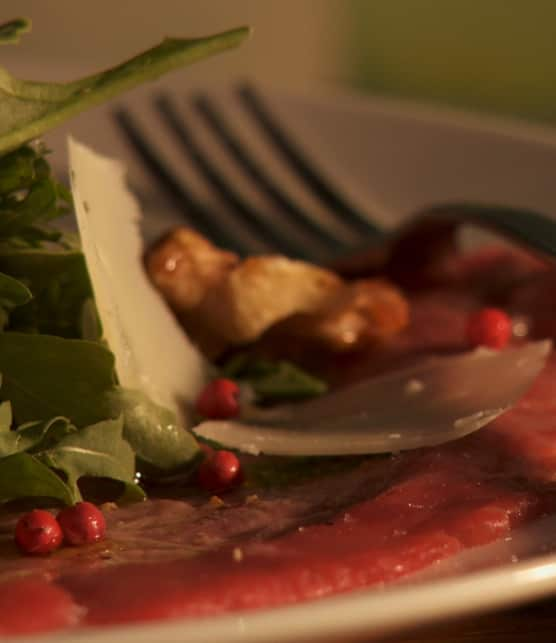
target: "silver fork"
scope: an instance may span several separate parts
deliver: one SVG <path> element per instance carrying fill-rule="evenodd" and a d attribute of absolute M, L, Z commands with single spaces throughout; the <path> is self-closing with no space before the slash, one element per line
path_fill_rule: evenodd
<path fill-rule="evenodd" d="M 341 239 L 334 229 L 292 197 L 257 160 L 245 142 L 206 93 L 192 98 L 193 108 L 240 171 L 280 214 L 280 218 L 269 216 L 246 200 L 213 161 L 196 136 L 194 123 L 188 124 L 169 95 L 158 95 L 153 102 L 161 124 L 169 131 L 199 175 L 233 214 L 236 224 L 248 232 L 247 241 L 234 233 L 234 227 L 223 223 L 218 210 L 205 204 L 164 159 L 129 109 L 120 108 L 115 113 L 116 122 L 126 139 L 147 169 L 178 207 L 185 220 L 218 245 L 233 250 L 243 256 L 260 252 L 261 248 L 322 264 L 341 266 L 346 271 L 356 272 L 363 264 L 366 269 L 389 260 L 409 264 L 419 260 L 419 248 L 425 251 L 439 241 L 449 239 L 460 224 L 467 223 L 486 228 L 552 258 L 556 257 L 556 221 L 538 212 L 492 204 L 463 202 L 435 204 L 417 212 L 406 223 L 393 232 L 382 227 L 348 201 L 338 188 L 322 175 L 274 115 L 259 93 L 250 85 L 242 85 L 236 93 L 247 116 L 255 121 L 258 129 L 274 151 L 296 174 L 317 201 L 323 205 L 336 224 L 348 233 Z"/>

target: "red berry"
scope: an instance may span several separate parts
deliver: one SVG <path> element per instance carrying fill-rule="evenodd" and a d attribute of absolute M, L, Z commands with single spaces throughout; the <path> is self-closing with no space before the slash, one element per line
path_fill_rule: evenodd
<path fill-rule="evenodd" d="M 81 545 L 93 543 L 101 540 L 104 538 L 106 527 L 105 519 L 102 511 L 93 504 L 89 502 L 79 502 L 73 506 L 65 508 L 58 514 L 57 518 L 63 533 L 64 539 L 68 544 L 75 545 Z"/>
<path fill-rule="evenodd" d="M 204 417 L 212 419 L 224 419 L 237 417 L 239 413 L 239 387 L 235 382 L 229 379 L 221 378 L 214 380 L 206 385 L 196 401 L 196 409 L 198 413 Z"/>
<path fill-rule="evenodd" d="M 502 310 L 495 308 L 484 308 L 470 315 L 467 325 L 467 339 L 472 346 L 484 346 L 495 349 L 500 349 L 505 347 L 511 339 L 512 333 L 512 323 L 510 317 Z"/>
<path fill-rule="evenodd" d="M 61 528 L 55 517 L 49 511 L 36 509 L 21 516 L 16 525 L 15 532 L 15 540 L 17 545 L 24 553 L 33 554 L 44 554 L 52 552 L 61 545 L 63 537 Z"/>
<path fill-rule="evenodd" d="M 198 484 L 204 489 L 212 493 L 222 492 L 227 490 L 238 484 L 242 481 L 243 477 L 240 463 L 237 457 L 233 452 L 225 450 L 218 450 L 204 459 L 199 467 L 198 472 Z"/>

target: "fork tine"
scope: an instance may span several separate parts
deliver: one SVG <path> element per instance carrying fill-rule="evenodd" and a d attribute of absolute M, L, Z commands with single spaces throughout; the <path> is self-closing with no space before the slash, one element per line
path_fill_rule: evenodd
<path fill-rule="evenodd" d="M 292 166 L 310 189 L 343 223 L 351 226 L 356 233 L 371 237 L 379 238 L 384 236 L 384 231 L 373 223 L 365 216 L 355 209 L 339 191 L 327 180 L 322 177 L 307 159 L 299 148 L 286 133 L 283 128 L 266 107 L 263 100 L 252 86 L 245 84 L 239 87 L 238 92 L 243 104 L 259 124 L 285 160 Z"/>
<path fill-rule="evenodd" d="M 336 254 L 347 249 L 346 244 L 341 242 L 325 225 L 316 221 L 311 214 L 297 204 L 262 170 L 260 165 L 249 152 L 244 142 L 237 137 L 224 117 L 205 93 L 194 98 L 193 103 L 200 114 L 231 155 L 254 183 L 260 189 L 279 207 L 282 214 L 294 226 L 313 237 L 328 248 L 329 253 Z"/>
<path fill-rule="evenodd" d="M 156 98 L 155 104 L 165 123 L 171 130 L 181 145 L 182 149 L 195 164 L 201 173 L 225 203 L 231 207 L 241 223 L 245 225 L 270 248 L 287 255 L 308 260 L 314 260 L 318 258 L 311 253 L 310 245 L 296 240 L 280 222 L 256 210 L 241 196 L 208 159 L 187 125 L 177 112 L 171 100 L 165 94 Z"/>
<path fill-rule="evenodd" d="M 140 129 L 130 112 L 122 108 L 116 110 L 114 114 L 115 120 L 128 142 L 137 153 L 146 167 L 170 196 L 184 218 L 188 224 L 197 229 L 216 244 L 245 256 L 251 252 L 249 246 L 236 236 L 227 232 L 228 227 L 216 218 L 213 212 L 209 210 L 188 190 L 156 152 L 154 147 Z"/>

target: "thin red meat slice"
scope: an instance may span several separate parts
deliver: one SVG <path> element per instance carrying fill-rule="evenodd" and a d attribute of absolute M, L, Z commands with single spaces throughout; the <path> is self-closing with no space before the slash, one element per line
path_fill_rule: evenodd
<path fill-rule="evenodd" d="M 67 574 L 59 581 L 87 611 L 85 621 L 90 624 L 114 623 L 184 616 L 200 616 L 233 610 L 257 608 L 292 603 L 396 580 L 471 546 L 489 542 L 508 533 L 511 528 L 538 515 L 544 509 L 541 500 L 535 493 L 473 465 L 466 468 L 467 454 L 438 451 L 436 458 L 426 454 L 410 463 L 407 477 L 373 499 L 350 506 L 325 524 L 308 525 L 279 537 L 262 542 L 252 540 L 189 560 L 149 565 L 130 565 L 104 569 L 88 574 Z"/>
<path fill-rule="evenodd" d="M 68 592 L 58 586 L 40 578 L 16 578 L 0 583 L 0 634 L 20 635 L 51 631 L 75 625 L 78 621 L 82 613 L 82 609 L 77 606 Z"/>
<path fill-rule="evenodd" d="M 505 452 L 507 457 L 512 458 L 515 472 L 534 481 L 545 482 L 556 480 L 556 357 L 553 356 L 532 388 L 516 407 L 500 417 L 485 430 L 484 439 L 496 444 L 496 448 Z"/>

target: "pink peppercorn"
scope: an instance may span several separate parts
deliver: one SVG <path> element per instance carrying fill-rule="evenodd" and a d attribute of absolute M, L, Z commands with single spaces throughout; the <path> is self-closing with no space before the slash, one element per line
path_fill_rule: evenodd
<path fill-rule="evenodd" d="M 469 344 L 474 347 L 483 346 L 495 349 L 500 349 L 505 347 L 511 339 L 512 333 L 512 323 L 510 318 L 502 309 L 492 308 L 484 308 L 470 315 L 468 320 L 466 332 Z"/>
<path fill-rule="evenodd" d="M 239 387 L 234 381 L 224 378 L 218 378 L 207 384 L 199 396 L 196 402 L 196 410 L 203 417 L 211 419 L 224 419 L 237 417 L 240 409 L 238 397 L 239 395 Z"/>
<path fill-rule="evenodd" d="M 241 483 L 243 479 L 243 475 L 241 465 L 237 457 L 233 452 L 225 450 L 217 450 L 207 456 L 200 465 L 198 470 L 197 479 L 199 486 L 210 493 L 218 493 L 228 490 Z"/>
<path fill-rule="evenodd" d="M 97 542 L 103 539 L 105 535 L 106 527 L 105 519 L 101 510 L 93 504 L 89 502 L 79 502 L 73 506 L 65 508 L 58 514 L 57 518 L 62 530 L 65 542 L 71 545 L 83 545 Z"/>
<path fill-rule="evenodd" d="M 15 541 L 22 552 L 29 554 L 46 554 L 51 552 L 58 548 L 61 544 L 63 539 L 62 531 L 59 524 L 54 516 L 49 512 L 45 510 L 36 509 L 27 513 L 20 517 L 16 525 L 15 532 Z"/>

